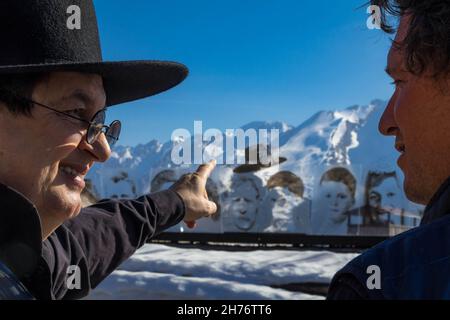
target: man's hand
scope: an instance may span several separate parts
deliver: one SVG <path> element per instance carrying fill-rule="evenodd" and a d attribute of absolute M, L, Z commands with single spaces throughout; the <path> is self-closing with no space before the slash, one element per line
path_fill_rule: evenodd
<path fill-rule="evenodd" d="M 174 190 L 183 200 L 186 211 L 184 220 L 189 228 L 195 228 L 195 221 L 203 217 L 209 217 L 217 211 L 217 207 L 215 203 L 209 200 L 206 190 L 206 182 L 211 173 L 214 169 L 216 165 L 216 161 L 214 160 L 207 164 L 201 165 L 195 173 L 182 176 L 170 189 Z"/>

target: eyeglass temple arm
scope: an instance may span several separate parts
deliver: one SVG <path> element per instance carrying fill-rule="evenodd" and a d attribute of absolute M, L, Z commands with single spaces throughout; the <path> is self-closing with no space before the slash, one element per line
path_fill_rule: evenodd
<path fill-rule="evenodd" d="M 76 117 L 67 113 L 54 109 L 41 103 L 31 100 L 24 98 L 24 99 L 30 103 L 32 103 L 47 109 L 55 112 L 66 116 L 71 118 L 75 120 L 81 121 L 87 124 L 92 125 L 93 125 L 93 123 L 84 119 Z"/>

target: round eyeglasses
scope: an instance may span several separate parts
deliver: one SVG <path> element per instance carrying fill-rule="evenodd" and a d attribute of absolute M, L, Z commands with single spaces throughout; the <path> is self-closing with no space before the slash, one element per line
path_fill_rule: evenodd
<path fill-rule="evenodd" d="M 93 144 L 97 140 L 99 136 L 102 132 L 105 134 L 107 141 L 110 146 L 114 146 L 119 139 L 121 131 L 121 122 L 118 120 L 113 121 L 109 126 L 105 125 L 104 124 L 106 117 L 106 110 L 102 109 L 96 113 L 89 123 L 89 125 L 86 137 L 88 143 Z"/>
<path fill-rule="evenodd" d="M 31 103 L 68 117 L 82 122 L 88 124 L 88 128 L 86 138 L 87 143 L 92 145 L 98 138 L 102 132 L 105 134 L 108 143 L 111 147 L 115 145 L 119 138 L 121 131 L 121 122 L 118 120 L 113 121 L 109 126 L 105 125 L 106 113 L 106 109 L 100 109 L 92 118 L 90 122 L 86 120 L 72 115 L 55 109 L 43 104 L 29 99 L 23 98 L 23 99 Z"/>

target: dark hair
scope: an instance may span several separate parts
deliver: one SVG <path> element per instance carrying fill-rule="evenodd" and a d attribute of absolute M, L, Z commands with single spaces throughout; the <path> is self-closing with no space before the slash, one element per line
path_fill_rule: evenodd
<path fill-rule="evenodd" d="M 289 191 L 295 194 L 300 197 L 303 197 L 304 191 L 304 187 L 303 183 L 299 177 L 293 173 L 288 171 L 281 171 L 271 176 L 267 183 L 267 188 L 269 189 L 277 187 L 283 187 L 281 188 L 287 187 Z"/>
<path fill-rule="evenodd" d="M 446 76 L 450 70 L 450 2 L 439 0 L 371 0 L 370 4 L 379 6 L 381 10 L 381 28 L 388 33 L 394 33 L 395 29 L 389 21 L 390 14 L 395 18 L 400 18 L 406 14 L 411 15 L 411 22 L 404 40 L 400 43 L 394 41 L 394 45 L 405 53 L 406 63 L 406 67 L 408 71 L 414 74 L 419 75 L 427 70 L 431 71 L 434 77 Z"/>
<path fill-rule="evenodd" d="M 342 167 L 335 167 L 325 172 L 322 176 L 320 180 L 320 184 L 321 186 L 323 182 L 328 181 L 340 182 L 345 184 L 348 188 L 351 194 L 353 200 L 355 199 L 356 187 L 356 180 L 352 173 L 347 169 Z"/>
<path fill-rule="evenodd" d="M 27 101 L 26 102 L 23 98 L 31 99 L 32 94 L 36 84 L 47 76 L 47 74 L 39 73 L 29 73 L 26 74 L 0 75 L 0 102 L 5 104 L 6 108 L 13 114 L 18 115 L 25 115 L 30 116 L 33 105 Z"/>

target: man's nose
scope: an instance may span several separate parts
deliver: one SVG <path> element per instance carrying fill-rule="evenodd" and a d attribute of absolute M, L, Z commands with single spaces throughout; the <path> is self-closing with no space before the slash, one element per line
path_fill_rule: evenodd
<path fill-rule="evenodd" d="M 99 162 L 104 162 L 108 160 L 110 158 L 111 154 L 111 150 L 108 142 L 104 133 L 101 133 L 97 139 L 91 144 L 87 143 L 87 142 L 84 136 L 79 147 L 80 149 L 89 153 L 94 159 L 94 161 Z"/>
<path fill-rule="evenodd" d="M 388 103 L 380 119 L 379 124 L 379 129 L 380 133 L 387 136 L 394 135 L 395 135 L 395 133 L 398 129 L 395 119 L 395 106 L 397 98 L 397 91 L 396 91 Z"/>

